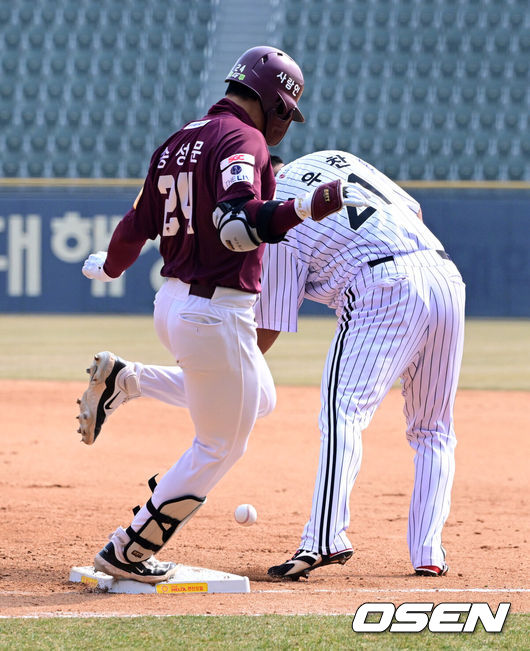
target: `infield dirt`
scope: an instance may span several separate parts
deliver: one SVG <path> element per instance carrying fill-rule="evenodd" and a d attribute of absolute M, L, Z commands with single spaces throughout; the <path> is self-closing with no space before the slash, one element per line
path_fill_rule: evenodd
<path fill-rule="evenodd" d="M 406 543 L 408 504 L 412 484 L 413 456 L 405 438 L 401 394 L 395 389 L 389 393 L 364 436 L 364 460 L 351 500 L 352 518 L 349 534 L 356 550 L 353 559 L 343 567 L 327 567 L 313 573 L 308 581 L 277 583 L 267 580 L 266 569 L 295 553 L 310 506 L 319 450 L 318 417 L 319 389 L 278 387 L 278 408 L 255 426 L 246 454 L 211 493 L 206 504 L 182 531 L 174 536 L 159 558 L 249 576 L 252 593 L 243 595 L 110 595 L 67 581 L 72 565 L 88 565 L 116 526 L 129 524 L 132 507 L 148 499 L 147 478 L 166 471 L 192 441 L 193 429 L 187 411 L 142 398 L 121 407 L 108 422 L 94 447 L 82 445 L 76 432 L 76 401 L 86 386 L 82 382 L 0 381 L 1 426 L 0 477 L 3 499 L 0 508 L 0 615 L 95 614 L 165 614 L 350 613 L 367 600 L 400 602 L 483 601 L 496 608 L 500 601 L 512 602 L 512 612 L 530 612 L 528 544 L 530 534 L 528 514 L 529 479 L 527 446 L 530 394 L 522 392 L 461 391 L 457 397 L 455 420 L 459 442 L 452 511 L 443 535 L 451 573 L 440 579 L 413 576 Z M 239 503 L 251 503 L 258 509 L 258 524 L 243 528 L 234 521 L 233 510 Z"/>

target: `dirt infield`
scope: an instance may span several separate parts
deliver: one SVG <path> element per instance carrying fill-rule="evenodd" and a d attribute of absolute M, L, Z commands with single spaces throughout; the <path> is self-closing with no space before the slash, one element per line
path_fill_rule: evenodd
<path fill-rule="evenodd" d="M 401 397 L 396 389 L 388 395 L 364 437 L 364 460 L 352 498 L 352 521 L 349 533 L 355 547 L 355 557 L 344 567 L 323 568 L 306 581 L 276 584 L 267 580 L 266 569 L 294 552 L 309 509 L 318 454 L 319 438 L 316 424 L 319 405 L 318 388 L 278 388 L 278 409 L 255 427 L 246 455 L 210 494 L 206 505 L 161 553 L 159 558 L 247 575 L 251 582 L 251 595 L 114 595 L 92 592 L 87 587 L 67 582 L 72 565 L 88 565 L 116 526 L 129 524 L 132 507 L 148 498 L 147 478 L 168 468 L 191 442 L 192 428 L 188 413 L 147 399 L 134 401 L 118 410 L 93 448 L 81 444 L 76 433 L 76 399 L 86 386 L 79 383 L 0 381 L 1 426 L 0 477 L 3 499 L 0 508 L 0 615 L 95 614 L 163 614 L 350 613 L 365 601 L 486 601 L 493 607 L 503 600 L 512 602 L 512 612 L 530 612 L 528 557 L 529 524 L 528 513 L 529 476 L 527 446 L 530 394 L 521 392 L 461 391 L 457 399 L 456 422 L 459 441 L 452 512 L 443 536 L 451 572 L 444 578 L 415 577 L 411 572 L 406 543 L 406 522 L 412 477 L 412 452 L 405 441 Z M 233 508 L 244 501 L 256 505 L 259 516 L 257 525 L 243 529 L 233 520 Z"/>

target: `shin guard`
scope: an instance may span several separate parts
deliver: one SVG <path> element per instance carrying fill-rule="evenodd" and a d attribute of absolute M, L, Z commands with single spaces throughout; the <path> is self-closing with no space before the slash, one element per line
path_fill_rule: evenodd
<path fill-rule="evenodd" d="M 123 556 L 128 563 L 136 563 L 144 561 L 160 550 L 176 531 L 184 525 L 189 519 L 206 501 L 206 497 L 202 498 L 188 495 L 163 502 L 157 509 L 150 498 L 145 505 L 151 515 L 138 531 L 134 531 L 130 525 L 125 531 L 131 540 L 123 547 Z"/>

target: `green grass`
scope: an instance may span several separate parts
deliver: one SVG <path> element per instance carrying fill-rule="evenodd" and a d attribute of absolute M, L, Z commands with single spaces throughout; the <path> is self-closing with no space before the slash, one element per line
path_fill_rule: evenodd
<path fill-rule="evenodd" d="M 530 320 L 495 320 L 467 319 L 466 326 L 464 354 L 459 388 L 474 389 L 513 390 L 530 390 Z M 295 334 L 282 333 L 277 341 L 266 356 L 274 376 L 278 384 L 319 385 L 326 354 L 335 330 L 336 323 L 334 319 L 320 318 L 303 318 L 300 323 L 299 332 Z"/>
<path fill-rule="evenodd" d="M 3 351 L 0 361 L 0 377 L 20 379 L 85 380 L 84 370 L 89 364 L 94 353 L 103 350 L 111 350 L 128 359 L 157 364 L 172 364 L 172 358 L 159 342 L 154 330 L 152 316 L 120 316 L 22 315 L 2 315 L 0 319 L 0 339 Z"/>
<path fill-rule="evenodd" d="M 2 355 L 0 359 L 0 378 L 21 378 L 71 380 L 84 380 L 84 371 L 95 351 L 110 349 L 127 359 L 159 364 L 172 364 L 171 356 L 160 344 L 155 334 L 151 316 L 2 315 L 0 319 L 0 340 L 2 344 Z M 530 390 L 530 320 L 489 320 L 469 319 L 466 324 L 465 352 L 459 387 L 475 389 Z M 301 318 L 298 334 L 282 333 L 266 357 L 278 385 L 319 385 L 325 357 L 335 329 L 335 318 Z"/>
<path fill-rule="evenodd" d="M 530 320 L 477 320 L 466 321 L 466 330 L 463 363 L 460 382 L 460 386 L 464 388 L 491 389 L 511 389 L 530 390 Z"/>
<path fill-rule="evenodd" d="M 5 649 L 190 649 L 366 649 L 527 649 L 530 615 L 509 615 L 502 634 L 486 634 L 479 626 L 474 634 L 433 634 L 429 632 L 418 634 L 355 634 L 351 628 L 352 616 L 240 616 L 223 617 L 189 616 L 122 618 L 103 619 L 99 618 L 76 619 L 4 620 L 0 623 L 0 648 Z"/>

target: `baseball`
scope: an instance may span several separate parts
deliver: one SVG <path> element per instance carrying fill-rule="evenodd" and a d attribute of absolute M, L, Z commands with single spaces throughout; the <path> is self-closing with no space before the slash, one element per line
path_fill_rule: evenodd
<path fill-rule="evenodd" d="M 250 526 L 254 524 L 257 520 L 257 512 L 254 506 L 250 504 L 241 504 L 235 509 L 234 516 L 235 520 L 242 526 Z"/>

